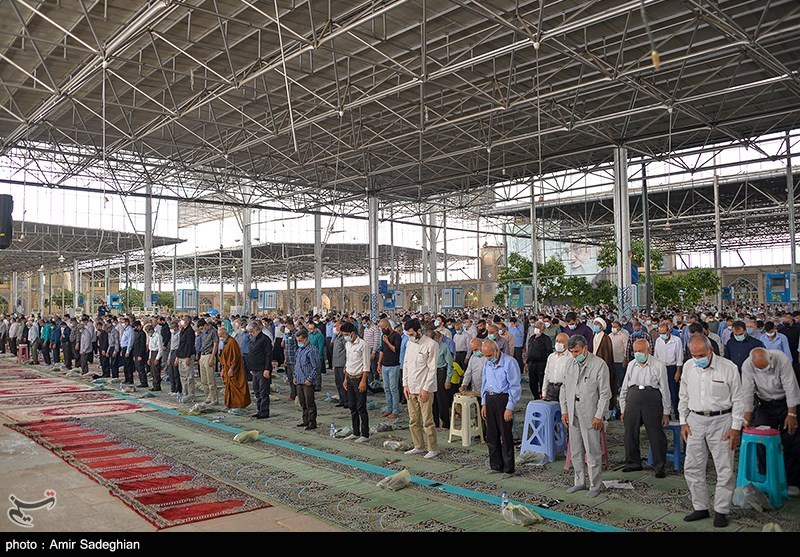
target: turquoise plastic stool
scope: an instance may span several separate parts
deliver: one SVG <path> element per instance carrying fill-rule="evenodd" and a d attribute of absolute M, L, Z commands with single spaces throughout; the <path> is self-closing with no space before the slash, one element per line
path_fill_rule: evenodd
<path fill-rule="evenodd" d="M 546 462 L 553 462 L 558 454 L 567 452 L 567 439 L 565 429 L 561 421 L 561 414 L 559 402 L 539 401 L 535 400 L 528 403 L 526 409 L 524 427 L 520 454 L 531 452 L 543 453 L 547 457 Z"/>
<path fill-rule="evenodd" d="M 685 445 L 681 436 L 681 427 L 679 422 L 670 422 L 669 425 L 664 428 L 665 431 L 672 431 L 673 443 L 672 451 L 668 451 L 666 457 L 666 462 L 672 462 L 675 471 L 680 471 L 685 459 Z M 648 450 L 647 464 L 651 467 L 653 466 L 653 461 L 652 446 L 650 446 Z"/>
<path fill-rule="evenodd" d="M 772 505 L 775 509 L 782 507 L 789 498 L 782 446 L 779 430 L 770 428 L 768 429 L 745 429 L 742 436 L 739 459 L 737 481 L 737 488 L 751 483 L 764 492 L 768 497 Z M 766 465 L 765 474 L 761 474 L 758 469 L 757 448 L 760 444 L 764 446 L 766 455 Z"/>

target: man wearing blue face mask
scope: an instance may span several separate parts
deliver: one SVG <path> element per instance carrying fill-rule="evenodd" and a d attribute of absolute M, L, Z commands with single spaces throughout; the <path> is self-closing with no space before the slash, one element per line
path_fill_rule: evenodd
<path fill-rule="evenodd" d="M 684 353 L 680 339 L 669 333 L 669 324 L 663 321 L 658 327 L 659 337 L 655 343 L 653 354 L 657 360 L 665 364 L 667 371 L 668 386 L 670 394 L 671 406 L 671 412 L 678 420 L 678 401 L 679 383 L 684 361 L 683 357 Z"/>
<path fill-rule="evenodd" d="M 634 343 L 634 361 L 629 363 L 623 380 L 619 398 L 621 417 L 624 423 L 624 439 L 626 462 L 623 472 L 642 471 L 640 448 L 640 427 L 644 425 L 653 454 L 653 467 L 656 478 L 664 478 L 667 447 L 666 435 L 663 430 L 669 423 L 669 416 L 672 404 L 668 387 L 667 368 L 662 362 L 649 355 L 647 344 L 642 338 Z M 679 345 L 680 341 L 676 339 L 672 341 Z"/>
<path fill-rule="evenodd" d="M 685 363 L 679 393 L 679 406 L 682 437 L 686 443 L 686 455 L 684 473 L 691 496 L 694 511 L 683 518 L 688 522 L 709 518 L 709 497 L 706 474 L 708 455 L 710 451 L 715 466 L 717 479 L 714 497 L 714 527 L 724 527 L 728 525 L 727 513 L 729 513 L 736 481 L 734 473 L 734 452 L 739 444 L 744 415 L 743 393 L 740 376 L 732 362 L 713 353 L 709 339 L 703 335 L 693 335 L 687 344 L 693 358 Z"/>
<path fill-rule="evenodd" d="M 741 321 L 736 321 L 733 325 L 733 334 L 725 347 L 727 356 L 736 366 L 741 375 L 742 364 L 749 356 L 751 351 L 755 348 L 763 348 L 764 344 L 759 340 L 749 335 L 745 323 Z"/>
<path fill-rule="evenodd" d="M 315 388 L 321 369 L 321 360 L 318 348 L 310 343 L 308 333 L 304 329 L 295 334 L 298 348 L 296 356 L 296 362 L 293 379 L 302 410 L 302 422 L 296 425 L 307 430 L 317 429 L 317 409 L 315 399 Z"/>
<path fill-rule="evenodd" d="M 512 422 L 514 408 L 521 396 L 520 371 L 517 361 L 512 357 L 502 352 L 495 341 L 487 340 L 481 346 L 481 352 L 486 360 L 483 371 L 481 396 L 482 400 L 481 414 L 486 423 L 486 438 L 491 470 L 496 473 L 505 472 L 507 476 L 513 475 L 515 470 Z"/>
<path fill-rule="evenodd" d="M 564 363 L 564 383 L 560 391 L 560 402 L 563 423 L 569 430 L 569 440 L 574 471 L 574 485 L 566 490 L 569 494 L 589 488 L 587 498 L 593 498 L 600 494 L 601 486 L 600 478 L 602 466 L 601 432 L 612 395 L 609 380 L 608 366 L 604 361 L 588 351 L 588 342 L 581 334 L 569 338 L 568 349 L 573 359 Z"/>

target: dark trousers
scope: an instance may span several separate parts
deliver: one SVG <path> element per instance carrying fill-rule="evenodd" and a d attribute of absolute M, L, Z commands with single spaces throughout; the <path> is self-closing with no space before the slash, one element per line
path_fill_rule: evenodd
<path fill-rule="evenodd" d="M 72 370 L 73 358 L 73 348 L 72 343 L 68 342 L 63 345 L 64 359 L 64 367 L 68 370 Z"/>
<path fill-rule="evenodd" d="M 295 364 L 291 364 L 287 363 L 285 367 L 287 377 L 290 388 L 290 396 L 291 400 L 295 399 L 297 395 L 297 387 L 294 383 L 293 378 L 294 380 L 294 370 Z"/>
<path fill-rule="evenodd" d="M 37 338 L 32 342 L 29 350 L 32 362 L 35 365 L 39 365 L 39 358 L 38 351 L 41 345 L 41 339 Z"/>
<path fill-rule="evenodd" d="M 252 382 L 257 404 L 257 417 L 269 417 L 270 411 L 270 402 L 269 398 L 270 394 L 271 378 L 266 378 L 262 375 L 264 370 L 260 370 L 252 373 Z"/>
<path fill-rule="evenodd" d="M 251 381 L 253 378 L 252 372 L 251 372 L 248 360 L 248 353 L 242 353 L 243 361 L 245 370 L 246 378 L 247 381 Z"/>
<path fill-rule="evenodd" d="M 17 338 L 15 337 L 9 337 L 9 343 L 10 353 L 15 356 L 17 355 Z"/>
<path fill-rule="evenodd" d="M 669 387 L 671 401 L 673 412 L 673 416 L 676 421 L 679 420 L 678 404 L 679 402 L 679 390 L 680 386 L 678 382 L 675 381 L 675 375 L 677 370 L 677 366 L 667 366 L 668 385 Z"/>
<path fill-rule="evenodd" d="M 368 383 L 373 381 L 378 378 L 377 367 L 377 355 L 374 359 L 370 359 L 370 371 L 368 377 Z"/>
<path fill-rule="evenodd" d="M 52 349 L 52 361 L 53 365 L 57 366 L 60 365 L 60 343 L 55 343 Z"/>
<path fill-rule="evenodd" d="M 45 364 L 49 366 L 52 363 L 51 358 L 51 352 L 49 342 L 45 341 L 46 342 L 42 342 L 42 353 Z"/>
<path fill-rule="evenodd" d="M 89 370 L 89 353 L 81 353 L 80 356 L 80 364 L 81 372 L 87 374 L 88 374 Z"/>
<path fill-rule="evenodd" d="M 326 337 L 326 348 L 325 353 L 326 353 L 328 365 L 326 366 L 331 369 L 335 368 L 334 367 L 333 362 L 333 339 L 329 337 Z"/>
<path fill-rule="evenodd" d="M 171 392 L 176 393 L 182 393 L 182 385 L 180 377 L 179 367 L 176 362 L 176 350 L 170 350 L 168 357 L 168 363 L 167 368 L 170 382 Z"/>
<path fill-rule="evenodd" d="M 541 398 L 541 387 L 543 383 L 546 365 L 546 362 L 540 362 L 528 361 L 529 384 L 531 392 L 536 400 Z"/>
<path fill-rule="evenodd" d="M 161 383 L 161 363 L 159 357 L 161 351 L 150 351 L 149 364 L 150 370 L 153 380 L 154 388 L 160 389 Z M 102 356 L 101 359 L 102 362 Z"/>
<path fill-rule="evenodd" d="M 8 338 L 7 334 L 4 334 L 0 335 L 0 353 L 6 354 L 6 343 L 8 339 Z"/>
<path fill-rule="evenodd" d="M 351 414 L 353 433 L 364 437 L 369 437 L 369 426 L 367 408 L 367 391 L 361 392 L 358 389 L 362 378 L 354 379 L 347 377 L 347 390 L 349 406 Z"/>
<path fill-rule="evenodd" d="M 508 400 L 508 393 L 491 395 L 486 393 L 486 442 L 488 447 L 491 469 L 511 473 L 515 471 L 513 434 L 511 421 L 505 422 L 504 413 Z"/>
<path fill-rule="evenodd" d="M 436 428 L 441 427 L 449 429 L 450 425 L 450 408 L 452 401 L 452 394 L 449 390 L 445 389 L 445 384 L 447 377 L 448 367 L 437 368 L 437 390 L 434 394 L 433 409 L 433 415 Z"/>
<path fill-rule="evenodd" d="M 517 361 L 520 370 L 524 370 L 524 363 L 522 359 L 523 349 L 522 347 L 516 347 L 514 348 L 513 349 L 513 355 L 514 359 Z"/>
<path fill-rule="evenodd" d="M 642 466 L 640 447 L 640 428 L 643 424 L 652 449 L 653 459 L 653 468 L 655 472 L 664 472 L 667 449 L 667 439 L 661 424 L 663 409 L 660 390 L 649 387 L 641 390 L 636 386 L 631 386 L 626 393 L 626 405 L 624 415 L 624 441 L 626 460 L 626 465 L 638 468 Z"/>
<path fill-rule="evenodd" d="M 616 385 L 610 385 L 615 394 L 618 396 L 623 382 L 626 371 L 626 368 L 620 363 L 615 363 L 614 365 L 615 369 Z"/>
<path fill-rule="evenodd" d="M 101 353 L 99 356 L 102 372 L 102 377 L 110 377 L 111 373 L 111 366 L 110 357 L 106 356 Z"/>
<path fill-rule="evenodd" d="M 334 367 L 334 372 L 335 384 L 338 392 L 340 403 L 346 407 L 349 407 L 349 404 L 347 392 L 344 387 L 344 367 Z"/>
<path fill-rule="evenodd" d="M 750 427 L 757 427 L 763 425 L 779 429 L 783 448 L 784 463 L 786 469 L 787 485 L 792 486 L 800 486 L 800 433 L 796 432 L 793 436 L 783 427 L 788 411 L 786 399 L 778 401 L 763 401 L 759 400 L 754 412 L 754 417 Z M 765 460 L 765 454 L 763 445 L 758 445 L 757 451 L 759 471 L 764 474 Z"/>
<path fill-rule="evenodd" d="M 127 349 L 123 349 L 123 361 L 125 382 L 132 384 L 134 380 L 134 373 L 135 367 L 134 362 L 132 357 L 127 357 Z"/>
<path fill-rule="evenodd" d="M 147 370 L 147 362 L 146 357 L 142 356 L 140 361 L 137 357 L 132 357 L 133 362 L 135 370 L 138 374 L 139 378 L 139 387 L 148 387 Z"/>
<path fill-rule="evenodd" d="M 121 363 L 119 354 L 117 353 L 109 356 L 109 366 L 110 374 L 112 378 L 119 378 L 119 368 Z"/>
<path fill-rule="evenodd" d="M 317 408 L 315 400 L 315 385 L 297 384 L 297 391 L 302 410 L 302 423 L 310 427 L 317 427 Z"/>
<path fill-rule="evenodd" d="M 466 352 L 464 351 L 457 351 L 455 354 L 455 360 L 463 370 L 466 370 Z"/>
<path fill-rule="evenodd" d="M 399 395 L 399 399 L 401 404 L 407 404 L 407 402 L 403 386 L 403 371 L 402 366 L 398 375 L 398 379 L 399 389 L 398 388 Z"/>

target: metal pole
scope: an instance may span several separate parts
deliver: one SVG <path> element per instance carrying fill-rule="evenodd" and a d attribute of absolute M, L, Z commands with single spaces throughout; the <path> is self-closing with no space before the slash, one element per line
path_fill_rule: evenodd
<path fill-rule="evenodd" d="M 791 260 L 791 274 L 797 274 L 796 246 L 795 225 L 795 206 L 794 185 L 792 169 L 792 162 L 790 144 L 790 132 L 788 129 L 786 132 L 787 158 L 787 199 L 789 226 L 789 231 Z"/>
<path fill-rule="evenodd" d="M 368 234 L 369 251 L 370 291 L 370 316 L 372 322 L 377 322 L 378 316 L 378 283 L 379 277 L 378 273 L 379 255 L 378 220 L 378 213 L 379 209 L 377 196 L 371 195 L 368 199 L 369 229 Z"/>
<path fill-rule="evenodd" d="M 530 209 L 531 227 L 531 250 L 532 272 L 532 281 L 534 304 L 534 311 L 538 311 L 538 247 L 536 235 L 536 215 L 535 196 L 534 183 L 532 180 L 531 185 L 531 205 Z"/>
<path fill-rule="evenodd" d="M 391 218 L 389 225 L 390 229 L 390 256 L 391 274 L 390 281 L 393 290 L 397 290 L 398 286 L 397 265 L 395 260 L 394 245 L 394 209 L 392 209 Z"/>
<path fill-rule="evenodd" d="M 108 297 L 110 293 L 110 264 L 106 263 L 104 274 L 104 303 L 108 303 Z"/>
<path fill-rule="evenodd" d="M 73 294 L 73 313 L 76 312 L 79 303 L 80 283 L 80 278 L 79 273 L 78 260 L 77 259 L 73 261 L 73 285 L 74 289 Z"/>
<path fill-rule="evenodd" d="M 94 286 L 93 282 L 94 276 L 94 260 L 90 260 L 90 271 L 88 285 L 87 301 L 86 305 L 87 307 L 87 312 L 90 316 L 93 314 L 93 302 Z"/>
<path fill-rule="evenodd" d="M 223 270 L 223 258 L 222 254 L 223 246 L 220 242 L 219 261 L 219 293 L 220 297 L 219 312 L 221 316 L 224 312 L 223 310 L 224 304 L 224 293 Z M 220 229 L 222 225 L 220 222 Z"/>
<path fill-rule="evenodd" d="M 344 274 L 343 269 L 340 275 L 340 287 L 341 309 L 340 311 L 344 312 L 345 310 L 345 303 L 344 278 Z"/>
<path fill-rule="evenodd" d="M 321 215 L 315 212 L 314 219 L 314 278 L 315 282 L 314 289 L 314 302 L 315 308 L 313 313 L 317 314 L 322 312 L 322 275 L 323 271 L 322 260 L 322 246 Z"/>
<path fill-rule="evenodd" d="M 294 280 L 294 305 L 296 313 L 299 310 L 300 306 L 299 300 L 298 283 L 297 277 L 295 277 Z"/>
<path fill-rule="evenodd" d="M 481 307 L 482 292 L 481 287 L 481 256 L 480 233 L 479 222 L 480 224 L 479 213 L 476 217 L 476 288 L 477 296 L 476 307 Z"/>
<path fill-rule="evenodd" d="M 438 232 L 436 228 L 436 217 L 432 211 L 429 215 L 430 247 L 429 252 L 430 256 L 429 275 L 430 273 L 431 306 L 431 310 L 434 314 L 439 312 L 438 287 L 437 283 L 438 279 L 437 275 L 438 271 L 437 250 Z"/>
<path fill-rule="evenodd" d="M 49 273 L 47 282 L 48 284 L 48 314 L 53 314 L 52 308 L 53 302 L 52 298 L 53 293 L 52 286 L 52 273 Z"/>
<path fill-rule="evenodd" d="M 716 155 L 713 158 L 713 177 L 714 199 L 714 212 L 715 234 L 715 245 L 714 266 L 721 283 L 722 275 L 721 252 L 721 232 L 720 209 L 720 204 L 719 185 L 717 171 Z M 716 298 L 718 310 L 722 308 L 722 294 L 721 289 L 717 294 Z"/>
<path fill-rule="evenodd" d="M 178 299 L 177 290 L 177 245 L 175 245 L 173 249 L 172 269 L 172 273 L 173 307 L 172 309 L 174 313 L 176 311 Z"/>
<path fill-rule="evenodd" d="M 288 257 L 287 259 L 286 292 L 286 310 L 288 315 L 293 315 L 292 309 L 291 290 L 291 276 L 289 262 Z"/>
<path fill-rule="evenodd" d="M 651 310 L 652 290 L 651 264 L 649 218 L 649 206 L 647 184 L 646 164 L 642 162 L 642 196 L 643 218 L 643 232 L 644 254 L 645 280 L 645 305 L 646 313 L 649 314 Z"/>
<path fill-rule="evenodd" d="M 444 267 L 444 287 L 448 287 L 448 261 L 447 238 L 447 224 L 446 211 L 443 215 L 442 223 L 443 237 L 443 245 Z"/>
<path fill-rule="evenodd" d="M 242 275 L 243 281 L 242 290 L 243 308 L 245 314 L 249 315 L 253 313 L 252 304 L 250 293 L 252 286 L 252 253 L 251 230 L 251 209 L 248 207 L 244 207 L 241 214 L 242 220 L 243 235 L 242 244 L 243 248 L 242 255 Z"/>
<path fill-rule="evenodd" d="M 152 276 L 153 272 L 152 265 L 153 234 L 152 203 L 152 183 L 148 180 L 146 184 L 145 213 L 144 261 L 144 308 L 148 308 L 152 307 Z"/>
<path fill-rule="evenodd" d="M 628 191 L 627 162 L 627 149 L 622 147 L 614 147 L 614 202 L 615 224 L 615 237 L 618 248 L 617 259 L 618 308 L 620 315 L 631 316 L 631 296 L 630 221 Z"/>
<path fill-rule="evenodd" d="M 39 274 L 39 282 L 40 290 L 39 301 L 39 305 L 40 311 L 43 316 L 45 315 L 45 274 L 42 270 Z"/>
<path fill-rule="evenodd" d="M 427 219 L 424 214 L 421 219 L 422 221 L 422 242 L 421 259 L 422 283 L 423 305 L 430 308 L 430 294 L 428 284 L 428 232 Z"/>

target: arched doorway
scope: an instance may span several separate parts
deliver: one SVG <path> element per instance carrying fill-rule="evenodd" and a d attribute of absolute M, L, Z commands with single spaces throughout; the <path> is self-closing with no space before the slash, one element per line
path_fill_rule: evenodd
<path fill-rule="evenodd" d="M 322 294 L 322 304 L 323 308 L 327 310 L 331 310 L 331 301 L 330 297 L 326 294 Z"/>
<path fill-rule="evenodd" d="M 343 300 L 344 306 L 342 309 L 343 313 L 345 311 L 350 311 L 348 310 L 352 307 L 350 299 L 348 295 L 344 295 Z"/>
<path fill-rule="evenodd" d="M 361 309 L 362 312 L 369 312 L 370 308 L 370 296 L 369 294 L 365 294 L 362 298 Z"/>
<path fill-rule="evenodd" d="M 464 303 L 465 307 L 476 308 L 478 307 L 478 292 L 473 288 L 469 288 L 465 293 L 464 299 Z"/>
<path fill-rule="evenodd" d="M 198 310 L 198 313 L 204 313 L 208 311 L 213 305 L 211 300 L 207 297 L 204 297 L 200 299 Z"/>
<path fill-rule="evenodd" d="M 744 305 L 753 306 L 759 304 L 758 288 L 756 283 L 748 278 L 740 277 L 733 281 L 730 285 L 733 291 L 733 300 L 735 305 Z"/>
<path fill-rule="evenodd" d="M 421 296 L 418 291 L 414 291 L 409 298 L 409 309 L 415 309 L 421 304 L 422 300 Z"/>
<path fill-rule="evenodd" d="M 305 314 L 312 310 L 312 303 L 310 298 L 306 296 L 303 300 L 302 305 L 302 312 Z"/>

